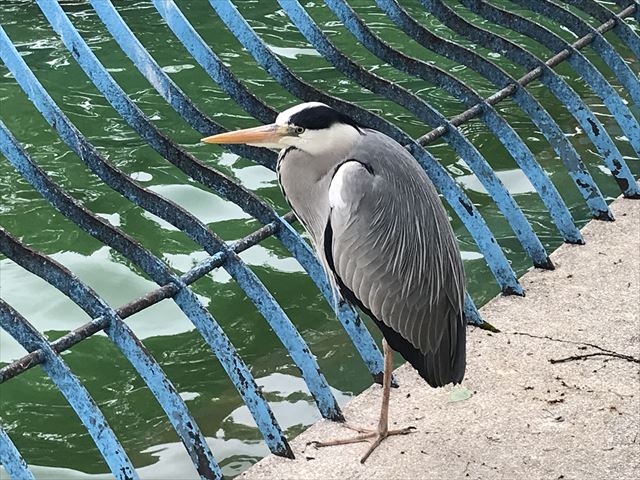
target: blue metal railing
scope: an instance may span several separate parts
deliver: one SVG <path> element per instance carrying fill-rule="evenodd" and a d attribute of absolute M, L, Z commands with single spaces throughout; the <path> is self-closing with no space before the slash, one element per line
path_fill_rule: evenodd
<path fill-rule="evenodd" d="M 563 163 L 572 179 L 588 205 L 595 219 L 613 219 L 598 187 L 572 145 L 552 117 L 536 99 L 517 81 L 500 68 L 473 51 L 434 35 L 408 15 L 395 0 L 375 0 L 378 5 L 398 27 L 424 47 L 456 62 L 464 64 L 484 77 L 502 91 L 509 93 L 514 101 L 527 115 L 541 132 Z"/>
<path fill-rule="evenodd" d="M 601 156 L 604 164 L 611 172 L 626 197 L 635 198 L 640 196 L 640 189 L 634 179 L 622 155 L 602 124 L 580 98 L 578 94 L 545 63 L 523 48 L 511 42 L 500 36 L 478 27 L 465 20 L 456 14 L 440 0 L 421 0 L 428 11 L 454 31 L 488 49 L 500 53 L 515 63 L 538 75 L 541 81 L 549 90 L 569 111 L 573 115 L 596 148 Z M 569 59 L 573 58 L 573 50 L 569 49 L 565 57 Z M 585 58 L 583 63 L 591 64 Z"/>
<path fill-rule="evenodd" d="M 135 469 L 101 411 L 59 354 L 103 330 L 136 370 L 166 414 L 201 478 L 221 478 L 221 471 L 196 422 L 166 375 L 125 322 L 125 318 L 170 297 L 193 323 L 241 395 L 272 453 L 292 457 L 287 440 L 250 372 L 215 319 L 196 297 L 189 285 L 217 267 L 225 269 L 261 313 L 297 365 L 323 417 L 342 422 L 341 410 L 304 339 L 269 291 L 237 254 L 273 235 L 304 268 L 335 312 L 372 376 L 380 382 L 383 360 L 374 340 L 351 306 L 335 300 L 321 267 L 311 249 L 290 224 L 296 220 L 291 213 L 279 216 L 266 202 L 219 171 L 201 162 L 160 131 L 114 80 L 78 32 L 59 3 L 53 0 L 37 0 L 39 7 L 77 63 L 124 120 L 163 157 L 198 183 L 237 205 L 264 226 L 237 242 L 226 243 L 185 209 L 136 183 L 103 157 L 54 102 L 0 25 L 0 58 L 30 100 L 63 141 L 101 180 L 134 204 L 172 224 L 206 251 L 209 256 L 182 276 L 175 275 L 166 264 L 126 234 L 80 204 L 42 170 L 0 119 L 0 152 L 40 195 L 79 227 L 135 264 L 158 285 L 154 291 L 116 310 L 69 271 L 0 228 L 0 253 L 47 281 L 84 310 L 92 320 L 50 343 L 17 310 L 0 298 L 0 326 L 30 353 L 0 369 L 0 384 L 39 364 L 71 404 L 116 478 L 137 478 Z M 397 126 L 363 108 L 323 92 L 294 74 L 270 49 L 229 0 L 210 0 L 211 7 L 241 44 L 271 77 L 302 101 L 323 101 L 363 124 L 382 131 L 405 146 L 423 168 L 472 237 L 504 294 L 525 294 L 504 253 L 478 210 L 453 178 L 424 147 L 440 137 L 464 159 L 492 197 L 536 268 L 554 268 L 546 251 L 525 216 L 484 157 L 457 127 L 477 117 L 506 149 L 531 182 L 565 242 L 584 243 L 564 200 L 525 143 L 494 106 L 509 97 L 528 115 L 560 159 L 595 219 L 614 220 L 603 196 L 580 157 L 553 118 L 525 88 L 538 79 L 567 109 L 586 133 L 626 197 L 640 198 L 640 188 L 612 138 L 584 101 L 552 68 L 565 60 L 602 99 L 634 149 L 640 154 L 640 127 L 624 100 L 579 50 L 589 45 L 601 57 L 636 105 L 640 104 L 640 83 L 637 75 L 602 34 L 611 30 L 632 53 L 640 57 L 640 37 L 623 21 L 628 16 L 640 18 L 638 1 L 618 0 L 619 13 L 591 0 L 571 0 L 567 2 L 514 0 L 519 5 L 562 24 L 582 38 L 571 45 L 531 20 L 478 0 L 459 0 L 471 12 L 530 37 L 545 46 L 555 55 L 545 62 L 511 41 L 471 24 L 440 0 L 420 0 L 424 7 L 450 29 L 528 69 L 529 73 L 517 80 L 480 54 L 434 35 L 404 10 L 397 0 L 374 1 L 404 33 L 429 50 L 476 71 L 499 90 L 486 99 L 450 74 L 416 57 L 410 57 L 384 43 L 344 0 L 327 0 L 326 5 L 357 40 L 381 60 L 399 70 L 450 93 L 468 110 L 450 119 L 415 94 L 363 69 L 335 46 L 298 0 L 278 0 L 284 14 L 330 64 L 360 85 L 406 109 L 432 130 L 415 140 Z M 89 0 L 92 7 L 120 47 L 144 77 L 185 122 L 204 136 L 222 132 L 226 129 L 208 116 L 175 84 L 141 44 L 109 0 Z M 278 112 L 250 91 L 208 46 L 172 0 L 152 0 L 156 10 L 176 37 L 216 84 L 244 110 L 261 122 L 272 122 Z M 13 478 L 33 478 L 24 459 L 0 424 L 0 463 Z M 276 153 L 255 147 L 227 146 L 231 152 L 275 170 Z M 471 324 L 483 324 L 472 299 L 467 294 L 464 311 Z M 603 23 L 597 30 L 572 12 L 576 8 Z"/>

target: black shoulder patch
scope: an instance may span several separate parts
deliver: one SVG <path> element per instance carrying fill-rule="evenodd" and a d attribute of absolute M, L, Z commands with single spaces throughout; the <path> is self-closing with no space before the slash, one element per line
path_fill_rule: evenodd
<path fill-rule="evenodd" d="M 335 168 L 333 172 L 332 179 L 340 168 L 345 164 L 349 162 L 356 162 L 360 164 L 367 170 L 369 174 L 374 175 L 375 173 L 373 167 L 368 163 L 359 160 L 354 158 L 350 158 L 342 162 Z"/>
<path fill-rule="evenodd" d="M 291 152 L 298 149 L 295 146 L 291 145 L 290 145 L 280 152 L 278 159 L 278 163 L 279 163 Z"/>
<path fill-rule="evenodd" d="M 343 123 L 352 126 L 360 131 L 361 125 L 349 117 L 337 111 L 330 107 L 323 105 L 317 105 L 302 110 L 294 114 L 290 119 L 290 123 L 296 126 L 314 130 L 328 128 L 337 123 Z"/>
<path fill-rule="evenodd" d="M 325 227 L 323 248 L 329 269 L 331 270 L 337 283 L 338 288 L 343 298 L 351 304 L 359 307 L 372 318 L 375 318 L 372 313 L 368 310 L 349 288 L 346 286 L 336 270 L 333 255 L 333 230 L 331 224 L 330 215 Z"/>

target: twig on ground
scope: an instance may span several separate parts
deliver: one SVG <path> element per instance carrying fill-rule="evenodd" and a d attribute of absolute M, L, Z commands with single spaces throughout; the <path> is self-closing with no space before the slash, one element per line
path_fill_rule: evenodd
<path fill-rule="evenodd" d="M 572 361 L 583 360 L 587 358 L 599 356 L 604 356 L 623 359 L 624 360 L 635 363 L 640 363 L 640 359 L 627 355 L 617 353 L 613 352 L 594 352 L 596 353 L 591 353 L 579 355 L 576 355 L 558 359 L 549 359 L 549 362 L 553 364 L 562 363 Z"/>
<path fill-rule="evenodd" d="M 554 341 L 555 342 L 565 343 L 587 347 L 590 347 L 600 351 L 596 352 L 567 357 L 559 359 L 549 359 L 549 362 L 553 364 L 579 360 L 599 356 L 603 356 L 617 358 L 631 362 L 640 364 L 640 358 L 637 358 L 630 355 L 623 354 L 601 347 L 598 345 L 590 343 L 559 339 L 548 336 L 544 336 L 536 335 L 524 332 L 503 332 L 509 334 L 525 336 L 532 338 Z"/>

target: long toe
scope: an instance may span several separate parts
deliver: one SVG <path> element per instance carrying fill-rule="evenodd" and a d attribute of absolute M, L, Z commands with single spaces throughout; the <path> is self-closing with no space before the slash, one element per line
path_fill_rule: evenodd
<path fill-rule="evenodd" d="M 324 447 L 364 442 L 377 436 L 377 430 L 361 427 L 346 423 L 344 423 L 340 426 L 359 433 L 358 436 L 341 439 L 337 439 L 326 441 L 313 441 L 308 443 L 318 447 Z"/>
<path fill-rule="evenodd" d="M 312 441 L 306 445 L 313 445 L 317 448 L 322 448 L 326 447 L 351 444 L 372 441 L 371 445 L 366 453 L 361 459 L 361 463 L 364 463 L 374 450 L 381 444 L 383 440 L 389 436 L 410 434 L 416 432 L 415 427 L 411 426 L 400 429 L 396 429 L 383 432 L 351 425 L 347 424 L 342 424 L 346 428 L 359 432 L 359 435 L 351 437 L 336 439 L 325 441 Z"/>
<path fill-rule="evenodd" d="M 397 435 L 405 435 L 417 432 L 416 431 L 415 427 L 410 426 L 400 429 L 390 430 L 386 432 L 379 432 L 375 435 L 375 439 L 370 446 L 365 455 L 361 458 L 360 463 L 364 464 L 373 452 L 384 440 L 390 436 Z"/>
<path fill-rule="evenodd" d="M 377 436 L 377 432 L 371 432 L 369 433 L 363 433 L 354 437 L 345 438 L 341 439 L 336 439 L 322 442 L 318 441 L 313 441 L 309 443 L 313 445 L 318 448 L 333 446 L 342 445 L 365 442 Z"/>

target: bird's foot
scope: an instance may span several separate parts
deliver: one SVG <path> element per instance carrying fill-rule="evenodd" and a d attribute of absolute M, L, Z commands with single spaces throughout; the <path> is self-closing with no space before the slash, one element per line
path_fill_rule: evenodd
<path fill-rule="evenodd" d="M 389 436 L 396 435 L 405 435 L 415 433 L 415 427 L 411 426 L 400 429 L 396 429 L 383 431 L 368 429 L 347 424 L 342 426 L 360 433 L 357 436 L 343 439 L 338 439 L 322 442 L 317 441 L 309 442 L 319 448 L 339 445 L 366 442 L 373 438 L 371 445 L 365 454 L 359 462 L 364 463 L 375 449 Z"/>
<path fill-rule="evenodd" d="M 369 457 L 373 452 L 388 436 L 397 435 L 405 435 L 413 433 L 416 431 L 415 427 L 410 426 L 401 429 L 397 429 L 384 431 L 378 431 L 372 434 L 375 438 L 369 448 L 363 457 L 361 458 L 360 463 L 364 464 Z"/>

